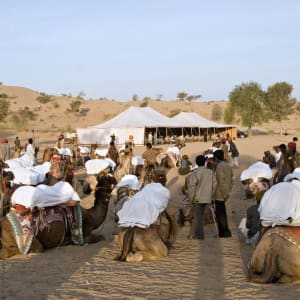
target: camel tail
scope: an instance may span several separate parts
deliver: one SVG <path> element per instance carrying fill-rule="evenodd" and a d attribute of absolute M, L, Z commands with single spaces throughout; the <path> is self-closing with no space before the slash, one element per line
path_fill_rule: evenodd
<path fill-rule="evenodd" d="M 119 258 L 120 261 L 126 261 L 126 258 L 128 254 L 132 251 L 132 245 L 134 236 L 135 228 L 136 227 L 130 227 L 125 233 L 123 239 L 123 245 L 121 254 Z"/>
<path fill-rule="evenodd" d="M 275 277 L 277 269 L 278 263 L 278 255 L 273 254 L 271 248 L 270 251 L 266 254 L 264 266 L 264 270 L 263 271 L 258 273 L 252 270 L 251 261 L 250 263 L 249 270 L 249 274 L 250 280 L 256 283 L 270 283 L 274 282 L 276 278 Z"/>

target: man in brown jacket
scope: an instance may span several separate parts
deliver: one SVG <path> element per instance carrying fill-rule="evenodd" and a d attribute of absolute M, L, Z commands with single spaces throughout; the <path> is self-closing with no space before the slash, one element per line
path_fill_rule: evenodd
<path fill-rule="evenodd" d="M 206 159 L 203 155 L 196 156 L 196 163 L 198 166 L 198 168 L 192 172 L 188 180 L 187 193 L 189 200 L 189 202 L 192 207 L 192 213 L 193 217 L 190 232 L 188 237 L 192 239 L 193 238 L 204 240 L 203 224 L 204 218 L 204 213 L 207 205 L 211 203 L 215 190 L 217 182 L 214 174 L 212 170 L 205 167 L 205 163 Z"/>
<path fill-rule="evenodd" d="M 216 172 L 217 185 L 215 195 L 216 220 L 218 225 L 219 237 L 231 237 L 231 232 L 228 226 L 226 210 L 225 202 L 228 200 L 230 192 L 231 192 L 233 184 L 233 174 L 231 166 L 226 162 L 224 160 L 224 152 L 221 150 L 216 150 L 213 154 L 215 159 L 217 163 Z"/>

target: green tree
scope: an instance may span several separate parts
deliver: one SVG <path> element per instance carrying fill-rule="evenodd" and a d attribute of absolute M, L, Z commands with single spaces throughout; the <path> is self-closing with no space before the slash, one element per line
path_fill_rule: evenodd
<path fill-rule="evenodd" d="M 0 122 L 4 121 L 7 116 L 9 111 L 10 103 L 8 100 L 8 96 L 5 94 L 0 94 Z"/>
<path fill-rule="evenodd" d="M 78 94 L 76 98 L 82 100 L 84 100 L 84 97 L 87 95 L 81 90 Z"/>
<path fill-rule="evenodd" d="M 221 120 L 222 116 L 222 107 L 218 104 L 215 103 L 212 108 L 211 114 L 211 118 L 213 121 L 217 121 L 217 122 Z"/>
<path fill-rule="evenodd" d="M 139 98 L 137 94 L 133 94 L 132 97 L 132 101 L 135 101 L 133 102 L 138 101 Z"/>
<path fill-rule="evenodd" d="M 229 97 L 230 106 L 232 116 L 240 118 L 241 124 L 248 127 L 248 132 L 250 137 L 252 134 L 252 127 L 256 124 L 261 124 L 267 117 L 264 111 L 264 102 L 266 97 L 266 93 L 262 90 L 260 85 L 255 82 L 251 82 L 247 83 L 243 83 L 237 86 L 230 92 Z"/>
<path fill-rule="evenodd" d="M 184 92 L 181 92 L 177 93 L 177 100 L 179 101 L 183 101 L 187 99 L 185 98 L 189 95 L 188 94 Z"/>
<path fill-rule="evenodd" d="M 235 117 L 234 109 L 233 108 L 231 103 L 229 102 L 226 107 L 224 111 L 224 118 L 223 116 L 224 121 L 226 124 L 230 124 L 236 122 Z"/>
<path fill-rule="evenodd" d="M 203 96 L 199 94 L 200 95 L 190 95 L 186 96 L 186 99 L 184 99 L 190 103 L 193 101 L 197 101 L 196 100 L 201 98 Z"/>
<path fill-rule="evenodd" d="M 282 128 L 282 121 L 287 119 L 288 116 L 293 113 L 296 103 L 296 99 L 291 97 L 291 94 L 293 90 L 293 86 L 285 82 L 278 82 L 273 85 L 268 87 L 267 92 L 267 96 L 265 102 L 266 109 L 269 114 L 270 119 L 280 122 L 280 128 L 281 136 L 283 131 Z"/>
<path fill-rule="evenodd" d="M 80 107 L 82 103 L 82 100 L 72 100 L 72 102 L 70 104 L 70 108 L 66 110 L 68 110 L 70 112 L 74 113 L 78 113 L 80 111 Z"/>

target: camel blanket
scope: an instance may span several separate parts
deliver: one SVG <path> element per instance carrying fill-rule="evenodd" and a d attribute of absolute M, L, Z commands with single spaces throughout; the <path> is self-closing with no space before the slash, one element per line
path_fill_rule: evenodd
<path fill-rule="evenodd" d="M 119 218 L 118 226 L 125 227 L 132 227 L 136 226 L 142 228 L 147 228 L 156 221 L 160 213 L 166 209 L 168 202 L 170 194 L 169 190 L 159 183 L 150 183 L 126 202 L 124 204 L 121 210 L 117 214 Z"/>
<path fill-rule="evenodd" d="M 255 182 L 258 182 L 258 179 L 261 178 L 271 179 L 273 176 L 272 170 L 271 169 L 268 164 L 266 164 L 262 162 L 257 162 L 253 164 L 241 173 L 240 180 L 243 181 L 248 179 L 252 179 L 254 183 Z"/>
<path fill-rule="evenodd" d="M 136 190 L 140 190 L 141 186 L 141 185 L 137 177 L 137 176 L 130 174 L 123 176 L 120 181 L 117 185 L 117 188 L 124 187 L 124 186 L 128 186 L 129 189 Z"/>
<path fill-rule="evenodd" d="M 67 202 L 70 200 L 74 200 L 80 202 L 79 195 L 75 192 L 73 188 L 68 182 L 61 181 L 52 186 L 45 185 L 41 184 L 36 187 L 30 186 L 21 186 L 13 193 L 12 198 L 12 204 L 18 204 L 22 205 L 26 207 L 46 207 L 59 205 Z"/>
<path fill-rule="evenodd" d="M 283 225 L 296 226 L 300 224 L 300 182 L 297 180 L 295 180 L 290 183 L 286 182 L 279 183 L 271 187 L 264 195 L 262 199 L 258 209 L 262 225 L 266 227 L 279 225 Z"/>
<path fill-rule="evenodd" d="M 46 173 L 49 172 L 49 171 L 51 164 L 50 162 L 46 162 L 42 164 L 32 167 L 12 167 L 8 169 L 5 169 L 5 171 L 10 171 L 14 174 L 14 178 L 13 182 L 16 184 L 32 185 L 36 185 L 44 181 Z"/>
<path fill-rule="evenodd" d="M 115 168 L 116 165 L 115 162 L 108 158 L 104 158 L 106 159 L 95 159 L 89 160 L 85 163 L 85 167 L 87 172 L 87 174 L 91 175 L 99 173 L 107 168 Z"/>

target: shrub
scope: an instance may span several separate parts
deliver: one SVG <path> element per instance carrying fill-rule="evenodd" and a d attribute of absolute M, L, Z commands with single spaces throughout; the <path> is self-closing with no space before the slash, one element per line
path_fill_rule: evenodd
<path fill-rule="evenodd" d="M 180 113 L 182 111 L 179 109 L 173 109 L 175 110 L 171 110 L 168 116 L 171 117 L 173 117 Z"/>
<path fill-rule="evenodd" d="M 35 99 L 39 102 L 43 104 L 50 102 L 53 100 L 52 96 L 48 95 L 44 93 L 40 93 L 40 95 Z"/>

